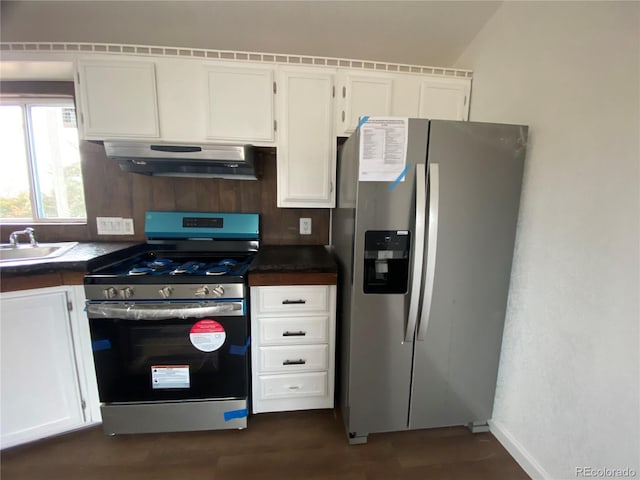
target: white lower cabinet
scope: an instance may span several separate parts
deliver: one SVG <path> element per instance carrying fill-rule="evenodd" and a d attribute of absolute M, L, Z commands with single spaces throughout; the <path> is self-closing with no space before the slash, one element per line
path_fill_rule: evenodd
<path fill-rule="evenodd" d="M 251 287 L 252 369 L 252 401 L 253 413 L 321 408 L 334 408 L 336 287 L 332 285 L 309 286 L 269 286 Z"/>
<path fill-rule="evenodd" d="M 87 319 L 83 311 L 84 294 L 81 287 L 64 286 L 7 293 L 0 295 L 0 337 L 1 359 L 0 369 L 1 449 L 76 429 L 99 421 L 99 404 L 91 351 Z"/>

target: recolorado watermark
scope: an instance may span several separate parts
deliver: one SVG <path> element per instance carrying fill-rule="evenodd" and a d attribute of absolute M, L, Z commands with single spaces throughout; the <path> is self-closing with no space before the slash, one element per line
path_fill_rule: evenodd
<path fill-rule="evenodd" d="M 637 471 L 632 468 L 625 468 L 591 467 L 586 466 L 584 467 L 576 467 L 576 477 L 581 478 L 633 478 L 637 477 Z"/>

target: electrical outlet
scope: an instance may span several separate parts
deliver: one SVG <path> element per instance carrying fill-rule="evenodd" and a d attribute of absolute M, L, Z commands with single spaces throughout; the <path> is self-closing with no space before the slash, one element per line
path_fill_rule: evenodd
<path fill-rule="evenodd" d="M 131 218 L 124 218 L 122 219 L 123 229 L 123 234 L 129 235 L 133 235 L 134 233 L 134 226 L 133 219 Z"/>
<path fill-rule="evenodd" d="M 133 219 L 129 218 L 113 217 L 96 217 L 97 233 L 100 235 L 134 235 L 134 228 Z"/>
<path fill-rule="evenodd" d="M 310 218 L 300 218 L 300 226 L 299 231 L 301 235 L 310 235 L 312 232 L 312 219 Z"/>

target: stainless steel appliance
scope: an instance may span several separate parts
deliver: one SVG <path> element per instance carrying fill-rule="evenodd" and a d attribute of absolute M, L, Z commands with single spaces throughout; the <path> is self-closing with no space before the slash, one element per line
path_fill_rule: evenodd
<path fill-rule="evenodd" d="M 405 181 L 360 181 L 360 133 L 360 129 L 345 142 L 340 155 L 337 208 L 332 212 L 333 250 L 340 266 L 339 305 L 341 332 L 341 385 L 340 402 L 350 443 L 365 443 L 369 433 L 469 424 L 473 431 L 482 430 L 491 416 L 515 236 L 527 135 L 527 126 L 408 119 Z"/>
<path fill-rule="evenodd" d="M 156 143 L 152 144 L 139 141 L 105 141 L 104 146 L 107 157 L 116 160 L 123 171 L 153 176 L 222 178 L 241 180 L 257 180 L 257 174 L 254 162 L 255 150 L 252 145 L 192 144 L 176 144 Z"/>
<path fill-rule="evenodd" d="M 148 243 L 133 257 L 91 271 L 84 279 L 88 314 L 104 430 L 108 434 L 245 428 L 247 424 L 249 385 L 249 320 L 246 275 L 248 266 L 259 246 L 258 214 L 233 214 L 166 212 L 147 212 L 145 227 Z"/>

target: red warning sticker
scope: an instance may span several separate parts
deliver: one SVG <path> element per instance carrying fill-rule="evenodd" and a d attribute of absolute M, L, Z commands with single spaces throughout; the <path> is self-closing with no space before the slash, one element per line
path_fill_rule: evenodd
<path fill-rule="evenodd" d="M 226 337 L 226 333 L 222 325 L 217 321 L 209 319 L 205 319 L 197 322 L 191 327 L 190 334 L 191 343 L 199 350 L 206 352 L 212 352 L 219 349 L 224 344 Z"/>

